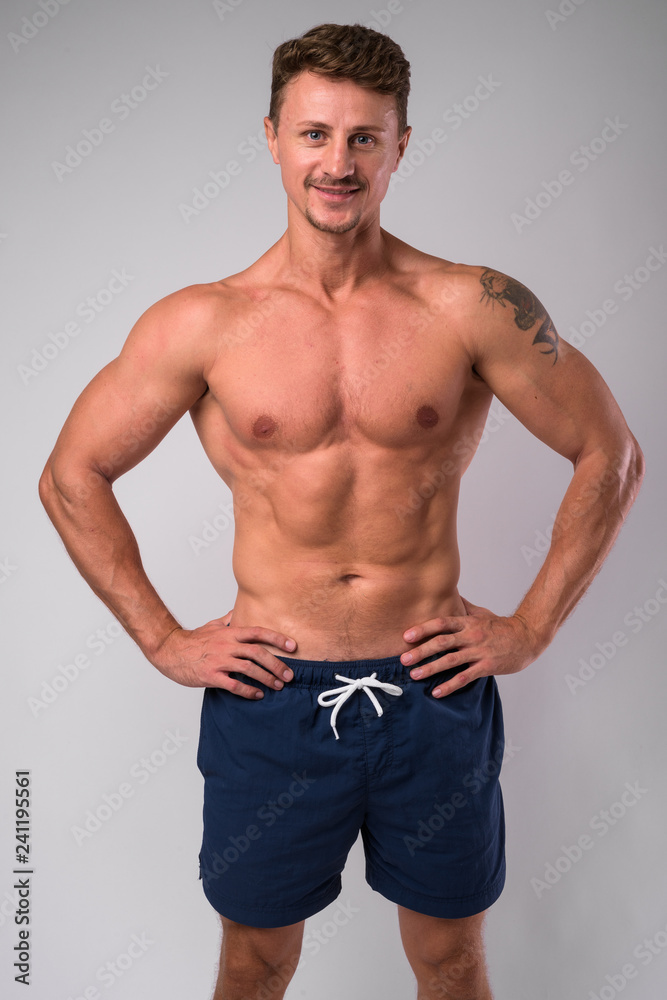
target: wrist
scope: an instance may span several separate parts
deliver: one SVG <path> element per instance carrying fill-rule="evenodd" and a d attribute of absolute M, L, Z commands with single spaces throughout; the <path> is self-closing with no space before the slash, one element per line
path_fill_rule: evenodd
<path fill-rule="evenodd" d="M 535 660 L 550 644 L 554 637 L 556 630 L 545 623 L 536 623 L 527 615 L 518 608 L 511 617 L 518 622 L 525 637 L 526 642 Z"/>
<path fill-rule="evenodd" d="M 140 642 L 140 647 L 146 658 L 155 665 L 163 658 L 172 637 L 178 632 L 184 632 L 183 628 L 178 623 L 174 622 L 158 634 L 151 637 L 150 641 Z"/>

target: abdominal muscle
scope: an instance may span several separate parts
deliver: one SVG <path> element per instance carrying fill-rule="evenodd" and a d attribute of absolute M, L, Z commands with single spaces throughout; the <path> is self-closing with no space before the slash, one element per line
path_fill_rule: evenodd
<path fill-rule="evenodd" d="M 459 558 L 456 540 L 456 515 L 457 483 L 441 489 L 420 507 L 398 515 L 396 499 L 404 493 L 395 481 L 369 484 L 367 493 L 357 485 L 341 497 L 333 487 L 314 497 L 312 490 L 300 500 L 298 493 L 299 474 L 293 467 L 288 481 L 274 481 L 265 494 L 242 491 L 246 504 L 235 512 L 236 528 L 232 568 L 239 588 L 230 623 L 234 626 L 258 625 L 277 630 L 298 642 L 294 654 L 263 643 L 275 655 L 317 660 L 371 659 L 397 655 L 413 647 L 401 637 L 405 629 L 441 615 L 466 615 L 458 590 Z"/>

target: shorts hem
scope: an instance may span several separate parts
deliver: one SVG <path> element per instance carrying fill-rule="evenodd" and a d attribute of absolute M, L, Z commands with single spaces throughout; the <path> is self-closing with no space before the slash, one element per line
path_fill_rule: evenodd
<path fill-rule="evenodd" d="M 483 890 L 470 896 L 449 898 L 427 895 L 410 890 L 394 882 L 386 882 L 367 871 L 366 880 L 370 887 L 392 902 L 427 916 L 439 918 L 459 919 L 477 914 L 489 908 L 500 896 L 504 888 L 506 876 L 506 867 L 504 862 L 500 874 Z"/>
<path fill-rule="evenodd" d="M 297 923 L 314 915 L 334 901 L 340 894 L 342 885 L 337 885 L 331 890 L 316 899 L 304 902 L 298 906 L 283 909 L 279 911 L 264 907 L 253 909 L 245 904 L 232 901 L 215 892 L 210 888 L 203 886 L 204 895 L 213 908 L 222 916 L 237 923 L 260 928 L 277 928 Z"/>

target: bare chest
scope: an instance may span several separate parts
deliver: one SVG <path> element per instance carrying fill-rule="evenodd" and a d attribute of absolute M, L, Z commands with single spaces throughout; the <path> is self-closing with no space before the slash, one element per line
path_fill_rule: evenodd
<path fill-rule="evenodd" d="M 297 310 L 270 308 L 237 318 L 221 334 L 221 348 L 209 381 L 212 411 L 208 416 L 230 445 L 256 450 L 263 448 L 307 452 L 346 440 L 369 443 L 392 449 L 447 443 L 454 427 L 479 394 L 470 372 L 470 362 L 453 325 L 421 308 L 379 306 L 376 300 L 334 317 Z"/>

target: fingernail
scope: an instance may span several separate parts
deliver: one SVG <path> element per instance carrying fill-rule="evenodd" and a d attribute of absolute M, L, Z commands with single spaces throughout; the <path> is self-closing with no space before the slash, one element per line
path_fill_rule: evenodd
<path fill-rule="evenodd" d="M 291 680 L 293 675 L 291 671 L 289 670 L 285 670 L 282 675 L 285 680 Z"/>
<path fill-rule="evenodd" d="M 442 693 L 442 691 L 440 688 L 436 688 L 433 692 L 433 696 L 436 697 L 440 697 Z"/>
<path fill-rule="evenodd" d="M 261 690 L 257 690 L 254 697 L 256 698 L 254 699 L 259 699 L 263 698 L 263 693 Z"/>
<path fill-rule="evenodd" d="M 296 645 L 295 641 L 291 639 L 287 639 L 285 643 L 286 648 L 293 650 L 295 649 Z"/>
<path fill-rule="evenodd" d="M 284 686 L 282 681 L 279 679 L 275 679 L 274 682 L 274 687 L 278 689 L 282 688 Z"/>
<path fill-rule="evenodd" d="M 414 679 L 419 679 L 423 676 L 423 672 L 420 668 L 415 670 L 411 671 L 411 677 Z"/>
<path fill-rule="evenodd" d="M 414 630 L 410 630 L 404 633 L 404 637 L 408 640 L 412 640 L 415 636 L 415 634 Z"/>
<path fill-rule="evenodd" d="M 411 663 L 413 659 L 413 655 L 410 653 L 404 653 L 406 654 L 402 654 L 401 659 L 405 664 Z"/>

